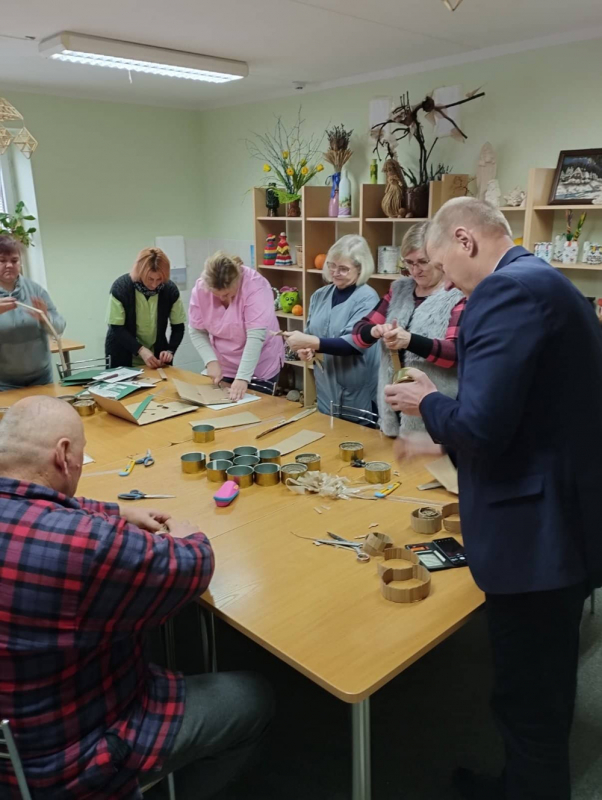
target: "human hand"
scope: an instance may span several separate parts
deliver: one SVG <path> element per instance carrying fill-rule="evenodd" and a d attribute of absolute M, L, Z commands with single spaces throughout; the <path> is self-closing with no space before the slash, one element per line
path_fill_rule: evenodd
<path fill-rule="evenodd" d="M 393 447 L 396 460 L 399 462 L 407 461 L 417 457 L 429 455 L 436 456 L 443 454 L 443 448 L 435 443 L 427 433 L 419 432 L 414 432 L 402 437 L 397 438 Z"/>
<path fill-rule="evenodd" d="M 173 360 L 173 353 L 169 351 L 162 351 L 160 354 L 159 359 L 162 365 L 167 365 L 172 364 Z"/>
<path fill-rule="evenodd" d="M 137 507 L 133 507 L 132 505 L 120 504 L 120 515 L 127 520 L 127 522 L 147 531 L 154 532 L 158 532 L 162 527 L 168 523 L 171 518 L 169 514 L 159 511 Z"/>
<path fill-rule="evenodd" d="M 376 339 L 383 338 L 385 334 L 389 332 L 392 327 L 390 323 L 384 323 L 382 324 L 378 324 L 372 327 L 370 332 L 372 337 Z"/>
<path fill-rule="evenodd" d="M 315 351 L 309 348 L 302 348 L 296 351 L 301 361 L 311 361 L 315 355 Z"/>
<path fill-rule="evenodd" d="M 9 297 L 0 299 L 0 315 L 4 313 L 8 312 L 17 308 L 15 300 Z"/>
<path fill-rule="evenodd" d="M 419 370 L 412 368 L 407 371 L 407 376 L 412 378 L 411 382 L 384 386 L 385 401 L 390 405 L 392 409 L 413 416 L 420 416 L 420 404 L 424 398 L 430 393 L 437 392 L 437 388 L 427 375 Z"/>
<path fill-rule="evenodd" d="M 211 361 L 206 364 L 206 368 L 207 374 L 213 381 L 214 385 L 219 385 L 223 377 L 223 373 L 219 362 L 215 360 L 216 361 Z"/>
<path fill-rule="evenodd" d="M 178 538 L 182 538 L 199 532 L 199 528 L 187 520 L 180 522 L 170 518 L 164 523 L 170 535 Z"/>
<path fill-rule="evenodd" d="M 307 349 L 309 348 L 315 351 L 319 348 L 319 338 L 299 331 L 293 331 L 291 332 L 285 332 L 284 337 L 287 344 L 293 351 L 297 352 L 301 349 Z"/>
<path fill-rule="evenodd" d="M 410 342 L 411 334 L 403 328 L 399 327 L 396 320 L 394 320 L 389 331 L 385 332 L 383 336 L 383 340 L 387 348 L 391 350 L 397 350 L 406 349 Z"/>
<path fill-rule="evenodd" d="M 161 363 L 147 347 L 141 347 L 137 354 L 143 359 L 145 365 L 152 369 L 156 369 L 161 366 Z"/>
<path fill-rule="evenodd" d="M 48 313 L 48 306 L 42 298 L 38 297 L 33 297 L 31 303 L 32 301 L 32 306 L 40 311 L 45 315 L 49 314 Z"/>
<path fill-rule="evenodd" d="M 235 379 L 231 385 L 229 391 L 230 400 L 233 402 L 237 402 L 243 399 L 246 393 L 248 386 L 248 382 L 244 380 L 240 379 Z"/>

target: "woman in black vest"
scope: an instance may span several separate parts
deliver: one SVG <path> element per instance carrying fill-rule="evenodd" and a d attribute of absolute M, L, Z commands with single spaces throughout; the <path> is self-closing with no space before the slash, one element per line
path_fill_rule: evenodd
<path fill-rule="evenodd" d="M 105 344 L 105 354 L 111 358 L 111 367 L 147 366 L 153 369 L 171 364 L 176 351 L 184 336 L 186 316 L 178 288 L 170 279 L 170 261 L 160 248 L 145 248 L 139 253 L 131 272 L 116 279 L 111 288 L 107 322 L 109 326 Z M 167 325 L 169 321 L 171 329 L 168 341 L 167 337 Z"/>

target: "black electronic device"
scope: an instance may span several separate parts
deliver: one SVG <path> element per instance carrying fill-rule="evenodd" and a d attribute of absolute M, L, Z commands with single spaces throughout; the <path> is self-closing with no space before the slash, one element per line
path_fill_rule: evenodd
<path fill-rule="evenodd" d="M 447 538 L 434 539 L 433 543 L 446 557 L 455 567 L 467 566 L 468 564 L 464 548 L 454 537 L 445 537 Z"/>
<path fill-rule="evenodd" d="M 425 542 L 423 543 L 406 545 L 406 548 L 415 554 L 419 559 L 421 564 L 430 571 L 435 571 L 453 568 L 454 565 L 446 558 L 438 548 L 435 548 L 431 542 Z"/>

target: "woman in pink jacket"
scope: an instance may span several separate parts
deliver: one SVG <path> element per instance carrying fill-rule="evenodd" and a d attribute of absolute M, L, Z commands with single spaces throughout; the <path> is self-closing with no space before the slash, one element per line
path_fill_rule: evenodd
<path fill-rule="evenodd" d="M 282 338 L 270 335 L 270 331 L 279 331 L 279 326 L 274 307 L 273 293 L 269 282 L 256 271 L 243 265 L 241 259 L 218 252 L 206 261 L 204 269 L 191 294 L 189 310 L 189 329 L 192 342 L 205 364 L 208 374 L 216 384 L 223 380 L 231 383 L 230 396 L 233 401 L 242 399 L 252 378 L 259 381 L 276 382 L 284 360 L 284 346 Z"/>

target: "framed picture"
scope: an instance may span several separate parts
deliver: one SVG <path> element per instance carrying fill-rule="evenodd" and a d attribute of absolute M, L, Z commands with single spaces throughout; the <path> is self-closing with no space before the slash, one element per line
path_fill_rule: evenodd
<path fill-rule="evenodd" d="M 549 202 L 550 205 L 568 204 L 572 203 L 576 205 L 602 205 L 602 147 L 597 149 L 575 150 L 567 150 L 560 153 Z"/>

